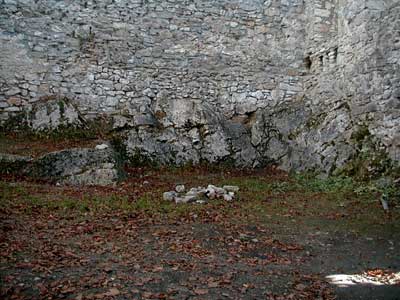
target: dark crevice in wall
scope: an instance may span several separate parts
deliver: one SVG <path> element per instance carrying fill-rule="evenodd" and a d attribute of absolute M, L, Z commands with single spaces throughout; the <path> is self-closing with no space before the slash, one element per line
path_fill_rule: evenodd
<path fill-rule="evenodd" d="M 312 66 L 312 63 L 311 56 L 309 55 L 304 58 L 304 63 L 307 70 L 311 70 Z"/>

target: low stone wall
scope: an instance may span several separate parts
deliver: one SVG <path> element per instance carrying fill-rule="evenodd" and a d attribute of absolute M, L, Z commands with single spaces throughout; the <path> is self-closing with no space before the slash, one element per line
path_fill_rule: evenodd
<path fill-rule="evenodd" d="M 20 176 L 26 176 L 36 180 L 45 180 L 53 183 L 73 185 L 98 185 L 102 186 L 115 185 L 125 177 L 123 163 L 117 153 L 111 147 L 106 144 L 102 144 L 92 148 L 81 148 L 65 149 L 61 151 L 48 153 L 36 158 L 0 153 L 0 174 L 10 174 Z"/>

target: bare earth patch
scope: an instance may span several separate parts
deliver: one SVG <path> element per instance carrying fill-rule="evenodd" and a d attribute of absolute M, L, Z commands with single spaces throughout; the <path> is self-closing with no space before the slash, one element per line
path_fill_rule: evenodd
<path fill-rule="evenodd" d="M 244 171 L 200 167 L 181 169 L 131 169 L 129 178 L 117 187 L 90 187 L 80 188 L 25 181 L 12 177 L 3 177 L 0 186 L 0 299 L 400 299 L 400 257 L 398 253 L 400 237 L 399 207 L 392 203 L 390 216 L 383 212 L 376 194 L 355 193 L 356 186 L 351 182 L 292 177 L 276 170 Z M 233 202 L 215 201 L 203 205 L 189 204 L 176 204 L 162 201 L 162 192 L 171 190 L 177 182 L 188 186 L 233 184 L 240 186 L 239 199 Z"/>

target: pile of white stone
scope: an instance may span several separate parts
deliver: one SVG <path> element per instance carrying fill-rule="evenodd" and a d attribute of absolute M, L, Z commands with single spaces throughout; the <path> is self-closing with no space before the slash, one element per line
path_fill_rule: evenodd
<path fill-rule="evenodd" d="M 239 186 L 230 186 L 226 185 L 222 187 L 218 187 L 213 185 L 208 185 L 207 188 L 202 187 L 192 188 L 187 191 L 184 185 L 177 185 L 174 191 L 165 192 L 163 195 L 163 199 L 166 201 L 175 201 L 175 203 L 196 203 L 201 204 L 205 203 L 209 200 L 220 199 L 227 201 L 232 201 L 235 199 L 235 195 L 239 190 Z"/>

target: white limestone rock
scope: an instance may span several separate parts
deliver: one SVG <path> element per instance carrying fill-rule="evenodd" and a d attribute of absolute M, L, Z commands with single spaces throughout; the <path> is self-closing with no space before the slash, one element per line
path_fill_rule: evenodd
<path fill-rule="evenodd" d="M 115 152 L 110 147 L 104 150 L 100 150 L 87 148 L 75 148 L 49 153 L 44 155 L 33 161 L 29 167 L 28 174 L 34 177 L 71 185 L 99 185 L 103 186 L 110 185 L 114 185 L 124 177 L 124 172 Z"/>
<path fill-rule="evenodd" d="M 175 199 L 178 195 L 175 191 L 171 191 L 169 192 L 164 192 L 163 195 L 163 200 L 166 201 L 175 201 Z"/>
<path fill-rule="evenodd" d="M 237 192 L 241 189 L 237 186 L 226 185 L 222 187 L 224 188 L 222 189 L 224 189 L 228 192 L 238 193 Z"/>
<path fill-rule="evenodd" d="M 195 196 L 185 196 L 181 197 L 177 197 L 176 196 L 175 201 L 177 204 L 184 203 L 192 203 L 197 201 L 199 199 Z"/>
<path fill-rule="evenodd" d="M 224 200 L 229 202 L 233 200 L 233 197 L 229 194 L 224 194 L 223 197 Z"/>
<path fill-rule="evenodd" d="M 72 127 L 80 127 L 84 125 L 84 120 L 79 112 L 71 102 L 65 99 L 56 99 L 52 100 L 45 100 L 37 102 L 33 105 L 31 111 L 26 111 L 25 116 L 25 121 L 28 126 L 35 131 L 54 130 L 63 127 L 71 126 Z"/>
<path fill-rule="evenodd" d="M 186 189 L 184 185 L 178 185 L 175 187 L 175 191 L 178 193 L 182 193 L 185 192 Z"/>
<path fill-rule="evenodd" d="M 98 144 L 100 145 L 96 145 L 95 149 L 98 150 L 104 150 L 108 148 L 109 146 L 106 144 Z"/>

